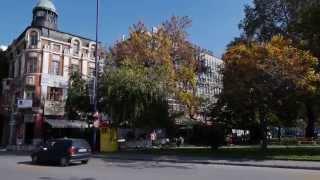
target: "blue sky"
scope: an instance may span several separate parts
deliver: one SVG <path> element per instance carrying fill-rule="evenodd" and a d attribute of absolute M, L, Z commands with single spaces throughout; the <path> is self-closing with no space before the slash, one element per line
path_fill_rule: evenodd
<path fill-rule="evenodd" d="M 155 26 L 174 15 L 181 16 L 189 16 L 193 21 L 193 25 L 189 30 L 190 40 L 200 46 L 213 51 L 216 56 L 221 56 L 225 50 L 225 46 L 235 37 L 239 35 L 238 24 L 244 15 L 243 13 L 244 5 L 251 3 L 251 0 L 100 0 L 101 4 L 100 31 L 100 40 L 107 45 L 111 45 L 123 35 L 128 33 L 128 28 L 133 24 L 142 21 L 149 27 Z M 59 13 L 59 29 L 68 32 L 95 39 L 95 0 L 53 0 Z M 9 0 L 1 2 L 0 15 L 1 19 L 0 26 L 0 44 L 8 45 L 16 37 L 31 23 L 32 13 L 32 9 L 38 0 Z"/>

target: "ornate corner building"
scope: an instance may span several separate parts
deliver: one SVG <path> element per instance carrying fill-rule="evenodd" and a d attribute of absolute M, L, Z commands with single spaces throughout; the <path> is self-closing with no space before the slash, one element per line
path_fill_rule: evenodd
<path fill-rule="evenodd" d="M 85 78 L 89 79 L 94 76 L 95 68 L 95 56 L 96 44 L 94 40 L 61 31 L 58 28 L 58 13 L 55 6 L 51 0 L 39 0 L 33 11 L 32 23 L 24 31 L 9 47 L 7 51 L 9 62 L 9 78 L 3 81 L 3 108 L 7 118 L 6 131 L 2 141 L 12 145 L 19 144 L 34 144 L 42 140 L 45 135 L 44 129 L 45 123 L 53 123 L 55 119 L 63 119 L 65 115 L 65 105 L 70 74 L 73 72 L 80 72 Z M 102 58 L 99 58 L 99 64 L 103 64 Z"/>

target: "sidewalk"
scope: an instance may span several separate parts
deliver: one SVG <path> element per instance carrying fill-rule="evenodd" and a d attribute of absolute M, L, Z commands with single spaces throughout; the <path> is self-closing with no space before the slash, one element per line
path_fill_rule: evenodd
<path fill-rule="evenodd" d="M 152 161 L 159 162 L 182 163 L 189 163 L 202 164 L 223 165 L 238 166 L 257 167 L 280 168 L 291 169 L 314 170 L 320 170 L 320 162 L 298 161 L 294 161 L 272 160 L 261 160 L 239 159 L 217 159 L 201 157 L 176 156 L 172 155 L 149 155 L 129 153 L 117 153 L 113 154 L 97 154 L 92 157 L 113 160 L 118 160 L 141 161 Z"/>

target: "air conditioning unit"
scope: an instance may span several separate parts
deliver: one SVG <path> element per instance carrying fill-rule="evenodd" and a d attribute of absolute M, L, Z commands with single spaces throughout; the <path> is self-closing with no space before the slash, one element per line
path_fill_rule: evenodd
<path fill-rule="evenodd" d="M 25 84 L 31 86 L 35 86 L 35 76 L 27 76 L 25 80 Z"/>

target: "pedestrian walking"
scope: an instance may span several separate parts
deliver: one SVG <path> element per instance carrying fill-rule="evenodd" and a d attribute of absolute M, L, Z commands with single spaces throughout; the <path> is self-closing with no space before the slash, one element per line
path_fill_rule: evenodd
<path fill-rule="evenodd" d="M 151 143 L 152 141 L 152 146 L 155 146 L 155 142 L 157 137 L 156 138 L 156 133 L 154 132 L 153 131 L 150 135 Z"/>

